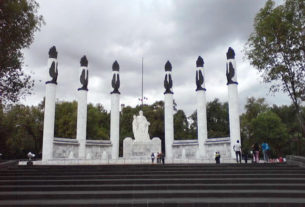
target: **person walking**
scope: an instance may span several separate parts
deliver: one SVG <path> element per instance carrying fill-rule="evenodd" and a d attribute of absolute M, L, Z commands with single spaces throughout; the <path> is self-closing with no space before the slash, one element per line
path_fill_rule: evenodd
<path fill-rule="evenodd" d="M 268 150 L 269 152 L 269 147 L 268 143 L 264 142 L 263 142 L 261 146 L 263 153 L 264 161 L 268 163 L 269 161 Z"/>
<path fill-rule="evenodd" d="M 259 163 L 259 147 L 258 143 L 256 143 L 252 145 L 253 155 L 253 160 L 255 163 Z"/>
<path fill-rule="evenodd" d="M 234 152 L 235 150 L 236 156 L 236 160 L 237 164 L 239 161 L 241 164 L 241 145 L 238 139 L 236 143 L 233 147 Z"/>

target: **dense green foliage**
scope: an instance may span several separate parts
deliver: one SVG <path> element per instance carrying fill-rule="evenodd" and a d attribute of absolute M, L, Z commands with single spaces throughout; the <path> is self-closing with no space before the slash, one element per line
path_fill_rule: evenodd
<path fill-rule="evenodd" d="M 229 122 L 228 107 L 228 103 L 222 103 L 217 99 L 213 100 L 215 101 L 209 102 L 207 104 L 207 122 L 208 134 L 209 138 L 225 137 L 229 137 Z M 190 132 L 194 138 L 197 137 L 197 113 L 195 110 L 190 117 L 191 121 L 192 119 L 192 123 L 190 126 Z"/>
<path fill-rule="evenodd" d="M 0 102 L 4 103 L 11 102 L 16 102 L 22 95 L 30 93 L 30 89 L 32 88 L 34 83 L 29 75 L 24 74 L 22 67 L 23 59 L 22 49 L 30 46 L 33 41 L 34 35 L 35 32 L 40 29 L 43 20 L 42 16 L 37 14 L 38 4 L 35 0 L 2 0 L 0 3 Z"/>
<path fill-rule="evenodd" d="M 305 155 L 305 140 L 300 133 L 298 125 L 298 121 L 296 115 L 296 110 L 294 105 L 288 106 L 278 106 L 276 105 L 270 106 L 266 104 L 264 99 L 262 98 L 257 99 L 253 98 L 248 98 L 247 102 L 245 106 L 246 111 L 241 116 L 241 131 L 242 143 L 245 149 L 249 151 L 252 144 L 258 142 L 256 143 L 268 142 L 271 147 L 272 156 L 290 154 L 294 154 Z M 300 108 L 304 111 L 305 109 L 304 107 Z"/>
<path fill-rule="evenodd" d="M 257 14 L 254 21 L 254 31 L 249 38 L 246 47 L 246 55 L 252 65 L 256 67 L 261 74 L 265 82 L 272 84 L 270 89 L 272 92 L 276 92 L 280 90 L 288 94 L 294 105 L 299 124 L 300 130 L 305 138 L 304 113 L 303 115 L 300 107 L 305 100 L 305 14 L 305 0 L 286 0 L 284 4 L 275 7 L 275 3 L 271 0 L 268 0 L 263 8 Z"/>
<path fill-rule="evenodd" d="M 245 106 L 245 111 L 241 116 L 241 130 L 242 144 L 244 148 L 249 150 L 250 146 L 256 142 L 261 143 L 265 141 L 269 143 L 273 156 L 289 154 L 305 154 L 305 141 L 300 134 L 294 105 L 288 106 L 268 106 L 263 98 L 249 98 Z M 39 154 L 42 148 L 43 122 L 43 110 L 44 102 L 36 106 L 31 107 L 20 105 L 10 106 L 0 110 L 0 153 L 4 154 L 4 158 L 24 158 L 29 151 Z M 138 114 L 140 110 L 143 110 L 145 116 L 150 123 L 149 132 L 151 138 L 158 137 L 162 139 L 162 147 L 164 151 L 164 101 L 158 101 L 150 105 L 132 107 L 128 106 L 123 108 L 120 113 L 120 156 L 122 153 L 123 139 L 127 137 L 133 137 L 132 126 L 133 116 Z M 55 125 L 55 137 L 76 138 L 77 102 L 56 102 Z M 207 115 L 208 135 L 210 138 L 215 137 L 229 137 L 228 105 L 216 99 L 207 103 Z M 101 104 L 93 105 L 88 103 L 87 130 L 87 139 L 100 139 L 109 140 L 110 134 L 110 114 Z M 181 139 L 197 139 L 197 118 L 196 111 L 187 117 L 183 110 L 178 110 L 175 105 L 174 112 L 174 135 L 176 140 Z M 300 108 L 304 111 L 304 107 Z"/>

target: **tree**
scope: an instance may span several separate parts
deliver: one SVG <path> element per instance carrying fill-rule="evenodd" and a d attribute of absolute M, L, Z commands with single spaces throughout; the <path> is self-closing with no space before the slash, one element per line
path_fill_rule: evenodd
<path fill-rule="evenodd" d="M 253 127 L 253 135 L 255 138 L 255 140 L 252 140 L 258 143 L 261 143 L 265 141 L 269 143 L 269 144 L 273 150 L 274 154 L 279 155 L 283 155 L 284 150 L 285 152 L 285 147 L 287 147 L 287 139 L 288 135 L 286 126 L 282 123 L 281 119 L 275 113 L 271 111 L 267 111 L 267 112 L 259 114 L 256 118 L 252 120 L 251 124 Z"/>
<path fill-rule="evenodd" d="M 30 93 L 34 83 L 30 75 L 26 75 L 22 69 L 23 59 L 22 49 L 30 46 L 33 41 L 35 32 L 40 29 L 41 26 L 44 22 L 42 16 L 37 14 L 37 12 L 39 5 L 35 0 L 2 0 L 0 3 L 0 103 L 15 102 L 22 96 Z"/>
<path fill-rule="evenodd" d="M 296 117 L 296 113 L 295 108 L 293 105 L 287 106 L 285 105 L 281 106 L 273 105 L 271 109 L 271 111 L 275 113 L 280 117 L 282 121 L 286 126 L 288 133 L 288 137 L 289 139 L 287 143 L 287 146 L 289 146 L 289 150 L 286 152 L 290 154 L 304 155 L 305 153 L 305 140 L 300 133 L 298 121 Z M 304 107 L 302 107 L 303 113 L 301 114 L 305 115 L 304 111 L 305 109 Z"/>
<path fill-rule="evenodd" d="M 245 108 L 246 112 L 241 115 L 241 136 L 243 145 L 249 148 L 255 142 L 252 140 L 253 136 L 253 129 L 251 123 L 252 120 L 256 118 L 260 114 L 265 112 L 269 110 L 269 106 L 265 103 L 265 99 L 264 98 L 260 98 L 256 99 L 253 97 L 251 97 L 247 99 L 247 103 L 245 104 Z"/>
<path fill-rule="evenodd" d="M 229 135 L 229 120 L 228 103 L 220 103 L 218 99 L 214 99 L 212 102 L 208 102 L 207 107 L 207 119 L 208 135 L 210 138 L 221 137 L 228 137 Z"/>
<path fill-rule="evenodd" d="M 6 131 L 1 138 L 4 140 L 4 145 L 2 145 L 1 150 L 5 150 L 2 152 L 6 158 L 10 157 L 19 158 L 25 158 L 27 153 L 30 151 L 37 155 L 41 152 L 43 129 L 43 111 L 38 107 L 30 107 L 22 105 L 16 105 L 10 107 L 8 111 L 5 114 L 3 125 L 5 127 Z"/>
<path fill-rule="evenodd" d="M 76 138 L 76 134 L 77 116 L 77 102 L 75 101 L 71 102 L 67 102 L 63 101 L 63 102 L 56 103 L 55 118 L 55 130 L 54 135 L 55 137 L 70 138 Z"/>
<path fill-rule="evenodd" d="M 264 82 L 272 84 L 270 88 L 270 92 L 276 92 L 280 90 L 288 94 L 294 105 L 302 134 L 305 136 L 305 127 L 300 108 L 301 103 L 305 100 L 305 38 L 305 4 L 304 0 L 286 0 L 284 4 L 275 7 L 275 3 L 271 0 L 268 0 L 263 8 L 257 14 L 254 21 L 254 31 L 250 36 L 246 45 L 246 55 L 252 65 L 255 66 L 262 75 Z"/>
<path fill-rule="evenodd" d="M 213 101 L 207 103 L 207 119 L 208 137 L 211 138 L 228 137 L 229 135 L 229 120 L 228 107 L 228 103 L 220 103 L 218 99 L 214 99 Z M 190 117 L 188 118 L 190 119 L 192 123 L 190 125 L 190 133 L 192 137 L 196 137 L 197 139 L 197 111 L 194 111 Z"/>
<path fill-rule="evenodd" d="M 97 104 L 96 106 L 91 105 L 93 104 L 88 104 L 87 126 L 87 139 L 98 139 L 109 140 L 110 132 L 110 115 L 104 108 L 101 104 Z"/>
<path fill-rule="evenodd" d="M 183 110 L 178 110 L 174 115 L 174 134 L 175 139 L 180 140 L 184 140 L 189 138 L 189 136 L 188 123 L 187 118 Z"/>

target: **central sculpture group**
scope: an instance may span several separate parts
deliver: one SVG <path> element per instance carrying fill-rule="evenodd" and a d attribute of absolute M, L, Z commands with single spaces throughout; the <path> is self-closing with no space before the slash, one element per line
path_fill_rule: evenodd
<path fill-rule="evenodd" d="M 150 124 L 147 120 L 145 116 L 143 116 L 143 111 L 139 111 L 139 115 L 138 116 L 134 115 L 133 118 L 132 126 L 134 138 L 135 138 L 135 141 L 142 142 L 146 142 L 150 140 L 149 133 L 148 134 L 148 129 Z"/>
<path fill-rule="evenodd" d="M 120 115 L 119 111 L 120 101 L 120 77 L 119 73 L 120 67 L 117 61 L 113 62 L 112 69 L 113 76 L 111 82 L 113 89 L 111 93 L 111 108 L 110 141 L 101 141 L 87 140 L 86 134 L 87 126 L 87 104 L 88 82 L 89 77 L 88 62 L 86 55 L 82 57 L 80 63 L 80 80 L 81 86 L 78 90 L 77 132 L 76 139 L 58 138 L 54 138 L 55 105 L 58 70 L 57 51 L 54 45 L 49 51 L 49 58 L 48 62 L 49 74 L 52 79 L 46 82 L 46 95 L 44 121 L 43 144 L 43 154 L 42 161 L 46 163 L 51 161 L 63 159 L 94 160 L 108 159 L 109 160 L 119 160 L 119 132 L 120 128 L 119 123 Z M 165 65 L 164 94 L 164 110 L 165 154 L 167 160 L 192 159 L 209 159 L 216 150 L 222 152 L 222 157 L 230 159 L 235 157 L 232 147 L 240 137 L 238 102 L 236 67 L 234 50 L 229 48 L 227 54 L 226 74 L 227 78 L 229 106 L 230 137 L 215 139 L 208 139 L 207 132 L 205 73 L 203 58 L 199 56 L 196 62 L 196 71 L 197 117 L 198 129 L 197 134 L 198 136 L 196 140 L 183 140 L 175 141 L 174 137 L 173 114 L 173 82 L 171 74 L 172 70 L 171 62 L 167 61 Z M 160 138 L 156 138 L 150 139 L 148 131 L 150 124 L 144 116 L 141 110 L 138 115 L 133 115 L 132 127 L 134 138 L 125 138 L 123 144 L 123 152 L 124 158 L 132 159 L 149 157 L 152 152 L 161 152 L 161 142 Z"/>

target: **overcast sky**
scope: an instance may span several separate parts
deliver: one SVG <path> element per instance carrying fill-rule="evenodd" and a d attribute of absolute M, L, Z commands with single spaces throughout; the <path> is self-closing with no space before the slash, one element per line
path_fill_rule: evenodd
<path fill-rule="evenodd" d="M 240 110 L 242 110 L 248 96 L 265 97 L 269 104 L 290 104 L 288 96 L 279 93 L 273 96 L 268 94 L 269 86 L 263 83 L 258 73 L 244 57 L 243 51 L 245 43 L 253 29 L 253 20 L 255 15 L 265 4 L 266 0 L 254 0 L 250 1 L 242 0 L 114 0 L 51 0 L 37 0 L 40 5 L 39 13 L 43 15 L 46 25 L 42 26 L 41 31 L 36 33 L 34 42 L 29 49 L 25 49 L 25 70 L 32 75 L 36 83 L 33 95 L 29 96 L 22 102 L 29 105 L 36 105 L 42 100 L 45 93 L 45 81 L 50 80 L 47 67 L 48 51 L 51 46 L 55 45 L 58 51 L 59 71 L 57 97 L 59 101 L 75 101 L 77 90 L 81 85 L 79 81 L 80 66 L 79 62 L 83 54 L 87 56 L 89 63 L 89 85 L 88 102 L 94 103 L 101 103 L 108 111 L 110 107 L 110 99 L 112 71 L 112 64 L 116 59 L 120 65 L 121 91 L 121 104 L 134 106 L 141 103 L 137 100 L 141 95 L 141 61 L 144 57 L 144 96 L 149 99 L 145 102 L 149 104 L 165 98 L 163 94 L 164 66 L 168 59 L 172 64 L 173 90 L 178 109 L 183 109 L 189 116 L 196 108 L 195 62 L 198 56 L 202 56 L 205 62 L 206 97 L 209 102 L 218 97 L 222 102 L 227 101 L 227 90 L 225 70 L 227 48 L 231 47 L 235 50 L 236 56 Z"/>

